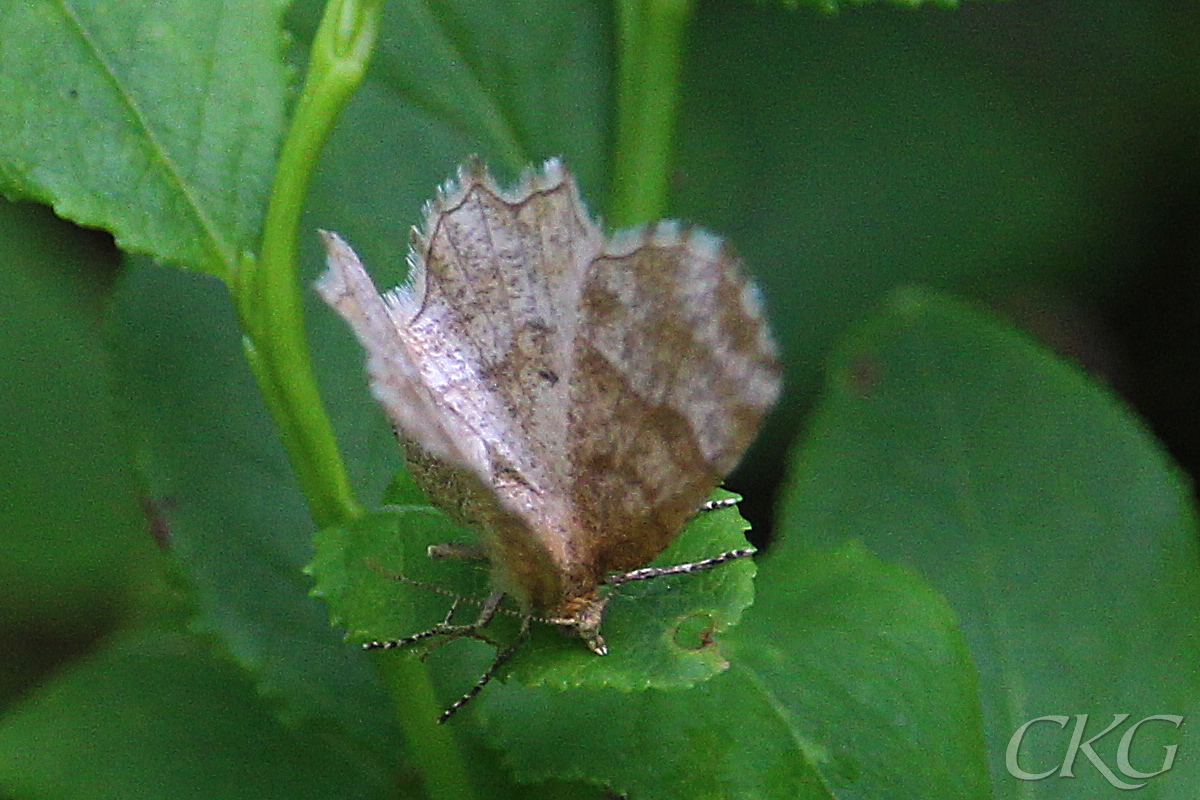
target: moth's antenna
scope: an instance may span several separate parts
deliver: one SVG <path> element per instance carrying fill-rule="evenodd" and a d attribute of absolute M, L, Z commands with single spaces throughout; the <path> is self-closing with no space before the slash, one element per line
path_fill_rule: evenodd
<path fill-rule="evenodd" d="M 439 594 L 448 597 L 456 602 L 463 601 L 469 602 L 475 605 L 482 605 L 482 602 L 460 595 L 442 587 L 434 584 L 416 580 L 399 573 L 392 572 L 382 567 L 370 559 L 364 559 L 367 566 L 376 572 L 392 580 Z"/>

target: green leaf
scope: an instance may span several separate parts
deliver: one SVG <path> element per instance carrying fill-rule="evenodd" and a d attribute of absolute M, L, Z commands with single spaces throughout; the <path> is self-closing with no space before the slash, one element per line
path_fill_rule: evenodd
<path fill-rule="evenodd" d="M 610 687 L 626 690 L 689 686 L 729 667 L 719 643 L 725 630 L 733 626 L 753 598 L 754 563 L 748 558 L 705 571 L 628 584 L 613 590 L 602 630 L 611 652 L 600 659 L 578 640 L 560 635 L 548 625 L 536 625 L 532 641 L 511 661 L 511 675 L 525 683 L 559 688 Z M 471 562 L 433 561 L 426 557 L 427 545 L 475 540 L 474 534 L 453 524 L 439 511 L 427 506 L 405 506 L 370 514 L 345 527 L 328 529 L 318 534 L 316 556 L 310 570 L 318 579 L 315 592 L 329 601 L 336 622 L 345 626 L 352 641 L 388 640 L 425 630 L 443 619 L 452 602 L 446 595 L 394 579 L 398 574 L 475 602 L 456 615 L 456 622 L 471 622 L 489 591 L 487 566 Z M 691 562 L 746 545 L 743 533 L 747 526 L 732 508 L 699 514 L 654 564 L 665 565 Z M 503 615 L 488 628 L 500 640 L 515 635 L 517 620 Z M 409 648 L 413 654 L 425 652 L 420 645 Z M 736 497 L 726 491 L 716 497 Z"/>
<path fill-rule="evenodd" d="M 116 799 L 134 797 L 208 798 L 375 798 L 395 789 L 389 776 L 372 768 L 370 760 L 313 730 L 296 730 L 283 725 L 236 666 L 210 655 L 199 641 L 173 632 L 152 629 L 127 632 L 91 658 L 66 671 L 28 697 L 0 721 L 0 787 L 8 797 Z"/>
<path fill-rule="evenodd" d="M 1021 724 L 1045 714 L 1091 714 L 1097 721 L 1125 711 L 1136 715 L 1186 713 L 1197 706 L 1200 657 L 1195 622 L 1200 596 L 1195 517 L 1189 487 L 1137 419 L 1104 389 L 1014 332 L 936 294 L 899 291 L 876 317 L 857 332 L 833 363 L 827 392 L 786 494 L 783 525 L 804 539 L 785 543 L 801 551 L 859 538 L 881 557 L 911 566 L 946 594 L 960 619 L 979 670 L 988 752 L 997 797 L 1011 797 L 1023 790 L 1004 767 L 1007 742 Z M 1097 770 L 1079 765 L 1076 780 L 1056 782 L 1056 797 L 1092 797 L 1113 790 Z M 1025 755 L 1042 771 L 1063 760 L 1069 731 Z M 1145 748 L 1179 742 L 1169 725 L 1145 734 Z M 1187 780 L 1180 771 L 1149 783 L 1165 793 Z M 1112 763 L 1119 733 L 1097 748 Z"/>
<path fill-rule="evenodd" d="M 81 631 L 109 623 L 134 575 L 148 565 L 152 550 L 135 489 L 136 482 L 104 374 L 105 356 L 81 303 L 50 281 L 61 261 L 79 257 L 85 246 L 66 247 L 61 239 L 57 251 L 37 246 L 42 237 L 62 236 L 63 225 L 47 213 L 41 217 L 0 201 L 0 248 L 5 264 L 0 292 L 0 386 L 4 387 L 3 411 L 0 416 L 0 484 L 3 488 L 0 511 L 0 628 L 63 625 L 59 635 L 85 636 Z"/>
<path fill-rule="evenodd" d="M 48 202 L 65 219 L 111 231 L 122 248 L 225 277 L 257 240 L 284 115 L 286 71 L 280 59 L 284 43 L 279 26 L 284 0 L 201 3 L 177 2 L 126 4 L 104 0 L 63 3 L 34 0 L 0 5 L 4 47 L 0 49 L 0 93 L 6 107 L 0 118 L 0 188 L 8 194 Z"/>
<path fill-rule="evenodd" d="M 369 513 L 347 524 L 322 530 L 315 536 L 315 558 L 306 571 L 316 579 L 313 594 L 326 600 L 329 606 L 333 624 L 345 628 L 347 640 L 355 643 L 395 639 L 427 628 L 442 617 L 452 601 L 434 591 L 417 589 L 399 581 L 395 576 L 402 575 L 415 580 L 433 577 L 421 562 L 426 560 L 425 547 L 430 544 L 459 541 L 472 535 L 457 527 L 438 510 L 428 506 L 402 506 Z M 467 569 L 450 570 L 439 588 L 478 601 L 481 581 L 471 581 Z M 434 606 L 432 619 L 419 620 L 418 607 Z M 444 606 L 439 614 L 435 607 Z"/>
<path fill-rule="evenodd" d="M 797 559 L 794 548 L 764 558 L 759 601 L 725 638 L 731 664 L 727 672 L 685 691 L 564 693 L 510 683 L 478 701 L 485 723 L 493 730 L 518 778 L 531 779 L 551 776 L 583 778 L 636 797 L 667 798 L 713 794 L 769 798 L 885 797 L 889 798 L 986 797 L 986 782 L 974 681 L 964 645 L 943 600 L 910 572 L 886 566 L 854 546 Z"/>
<path fill-rule="evenodd" d="M 536 647 L 514 656 L 513 675 L 522 682 L 554 688 L 603 687 L 632 691 L 647 688 L 679 688 L 693 685 L 727 669 L 729 665 L 722 641 L 754 600 L 754 561 L 745 557 L 709 570 L 622 585 L 613 590 L 602 628 L 610 653 L 600 659 L 576 642 L 544 626 L 534 631 L 533 640 Z M 689 563 L 747 546 L 744 533 L 749 527 L 733 507 L 695 515 L 668 549 L 652 562 L 652 567 Z M 738 497 L 719 489 L 713 499 Z"/>

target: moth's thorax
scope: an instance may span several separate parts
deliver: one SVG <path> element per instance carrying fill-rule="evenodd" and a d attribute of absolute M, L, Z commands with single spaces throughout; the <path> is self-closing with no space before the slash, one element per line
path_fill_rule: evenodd
<path fill-rule="evenodd" d="M 607 654 L 607 646 L 600 633 L 600 629 L 608 599 L 606 595 L 601 595 L 597 587 L 588 592 L 579 594 L 567 599 L 552 616 L 552 621 L 556 622 L 564 632 L 578 636 L 583 639 L 593 652 L 602 655 Z"/>
<path fill-rule="evenodd" d="M 681 513 L 678 520 L 649 520 L 635 498 L 626 498 L 625 510 L 615 503 L 610 509 L 594 509 L 585 516 L 569 505 L 543 496 L 512 475 L 495 478 L 492 488 L 486 488 L 474 474 L 433 457 L 411 441 L 404 441 L 406 460 L 415 483 L 455 521 L 479 533 L 491 564 L 494 583 L 519 601 L 526 611 L 545 618 L 572 619 L 590 609 L 603 609 L 596 605 L 599 586 L 608 573 L 643 565 L 659 554 L 669 543 L 688 513 Z"/>

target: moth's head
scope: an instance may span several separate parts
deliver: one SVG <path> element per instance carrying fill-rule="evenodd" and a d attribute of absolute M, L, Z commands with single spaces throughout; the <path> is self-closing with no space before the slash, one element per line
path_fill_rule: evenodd
<path fill-rule="evenodd" d="M 564 633 L 580 637 L 592 652 L 598 655 L 606 655 L 608 651 L 605 641 L 599 632 L 608 598 L 597 593 L 585 598 L 579 598 L 571 604 L 577 606 L 569 616 L 554 621 Z"/>

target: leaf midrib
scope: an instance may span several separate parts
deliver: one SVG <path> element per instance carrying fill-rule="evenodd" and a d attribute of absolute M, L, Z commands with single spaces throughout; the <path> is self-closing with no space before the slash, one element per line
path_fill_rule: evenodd
<path fill-rule="evenodd" d="M 203 245 L 215 262 L 224 268 L 219 270 L 213 269 L 211 264 L 204 271 L 220 275 L 230 275 L 235 264 L 232 247 L 219 235 L 217 227 L 207 213 L 178 168 L 154 133 L 146 116 L 132 95 L 123 84 L 114 68 L 106 58 L 102 49 L 92 36 L 78 13 L 67 0 L 57 0 L 63 16 L 77 32 L 80 39 L 92 56 L 141 130 L 145 140 L 161 165 L 170 183 L 174 184 L 190 209 L 205 235 Z"/>

